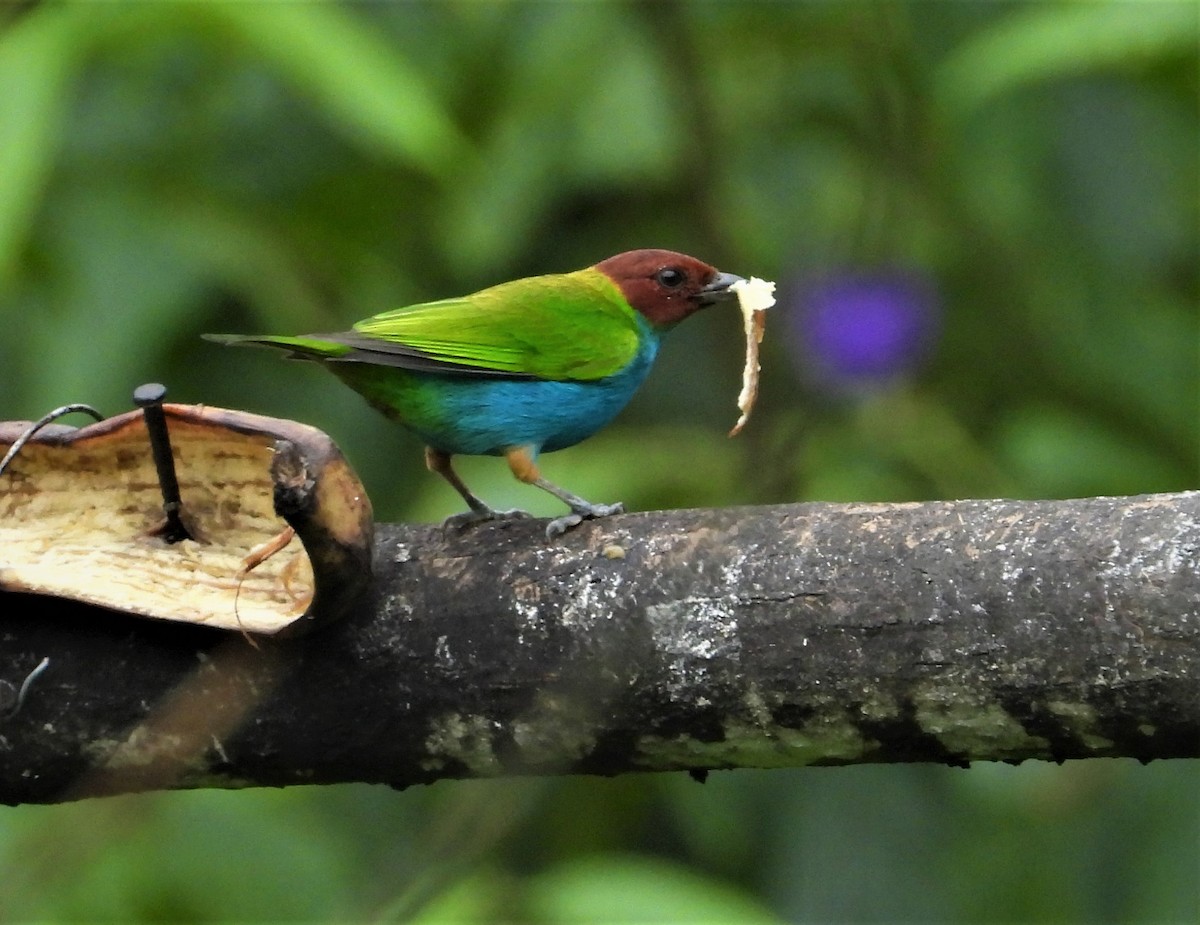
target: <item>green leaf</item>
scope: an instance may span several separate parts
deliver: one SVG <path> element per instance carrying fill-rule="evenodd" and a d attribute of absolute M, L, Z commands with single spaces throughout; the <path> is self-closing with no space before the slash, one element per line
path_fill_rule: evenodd
<path fill-rule="evenodd" d="M 345 902 L 353 899 L 346 840 L 310 837 L 317 823 L 307 810 L 313 802 L 300 790 L 256 793 L 250 804 L 236 792 L 198 791 L 168 795 L 145 795 L 51 807 L 21 807 L 19 815 L 4 826 L 17 837 L 0 841 L 0 872 L 5 873 L 5 920 L 32 921 L 211 922 L 224 921 L 346 921 Z M 75 832 L 69 847 L 60 837 L 66 830 Z"/>
<path fill-rule="evenodd" d="M 682 866 L 653 858 L 616 855 L 592 857 L 559 865 L 532 881 L 529 902 L 539 921 L 559 923 L 678 923 L 735 922 L 751 925 L 781 921 L 751 898 L 732 887 L 693 872 Z"/>
<path fill-rule="evenodd" d="M 679 163 L 685 130 L 680 102 L 672 92 L 656 48 L 648 44 L 635 31 L 623 42 L 610 48 L 605 67 L 597 70 L 574 104 L 568 159 L 584 184 L 597 184 L 669 179 L 673 167 Z"/>
<path fill-rule="evenodd" d="M 1175 54 L 1193 56 L 1200 37 L 1200 18 L 1193 3 L 1115 2 L 1036 5 L 1013 15 L 963 45 L 943 63 L 936 75 L 935 93 L 945 111 L 960 117 L 1015 89 L 1044 80 L 1080 74 L 1099 69 L 1135 65 Z"/>
<path fill-rule="evenodd" d="M 1176 470 L 1169 462 L 1138 443 L 1135 437 L 1110 426 L 1105 422 L 1058 407 L 1033 405 L 1015 411 L 1003 422 L 999 437 L 999 449 L 1018 476 L 1027 494 L 1038 497 L 1081 497 L 1095 495 L 1119 495 L 1183 489 L 1190 474 Z"/>
<path fill-rule="evenodd" d="M 461 880 L 436 896 L 412 918 L 408 919 L 388 913 L 378 917 L 377 921 L 407 921 L 412 925 L 470 925 L 475 922 L 484 925 L 497 921 L 496 911 L 503 908 L 504 878 L 499 871 L 489 868 L 482 872 Z"/>
<path fill-rule="evenodd" d="M 445 176 L 452 165 L 468 152 L 466 141 L 422 77 L 385 39 L 375 35 L 342 7 L 319 3 L 283 3 L 279 4 L 215 3 L 191 8 L 228 28 L 295 86 L 308 93 L 331 117 L 383 152 L 408 160 L 433 174 Z"/>
<path fill-rule="evenodd" d="M 47 225 L 53 228 L 49 244 L 71 270 L 50 293 L 23 340 L 28 354 L 37 360 L 28 370 L 30 392 L 51 406 L 69 401 L 87 401 L 109 415 L 127 407 L 132 384 L 164 376 L 165 350 L 173 334 L 202 305 L 196 297 L 202 280 L 191 254 L 180 253 L 161 231 L 163 215 L 156 210 L 155 200 L 116 186 L 106 189 L 79 186 L 67 200 L 54 202 Z"/>
<path fill-rule="evenodd" d="M 70 98 L 71 79 L 79 63 L 83 44 L 78 15 L 71 8 L 43 6 L 27 13 L 0 36 L 0 140 L 0 156 L 4 168 L 0 169 L 0 284 L 12 273 L 32 218 L 54 165 Z"/>

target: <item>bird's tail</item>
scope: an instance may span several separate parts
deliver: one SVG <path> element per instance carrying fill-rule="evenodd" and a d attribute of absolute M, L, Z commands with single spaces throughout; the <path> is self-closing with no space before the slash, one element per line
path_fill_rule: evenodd
<path fill-rule="evenodd" d="M 320 335 L 297 336 L 267 335 L 201 334 L 204 339 L 227 346 L 261 346 L 284 350 L 293 358 L 313 360 L 325 360 L 336 359 L 351 351 L 348 346 L 332 340 L 323 339 Z"/>

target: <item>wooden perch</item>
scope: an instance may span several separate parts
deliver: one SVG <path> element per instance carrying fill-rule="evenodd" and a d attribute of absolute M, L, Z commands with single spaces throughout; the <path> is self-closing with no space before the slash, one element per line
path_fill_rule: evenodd
<path fill-rule="evenodd" d="M 507 521 L 448 536 L 432 526 L 381 526 L 375 544 L 376 600 L 341 622 L 297 639 L 265 639 L 256 650 L 239 637 L 193 626 L 149 622 L 25 594 L 0 596 L 0 802 L 44 802 L 151 788 L 375 781 L 400 786 L 458 777 L 923 761 L 963 765 L 971 761 L 1130 756 L 1144 760 L 1200 755 L 1200 492 L 1167 495 L 1063 501 L 974 501 L 916 504 L 825 504 L 634 514 L 589 523 L 556 542 L 547 542 L 537 521 Z M 15 716 L 10 715 L 22 682 L 47 657 Z"/>

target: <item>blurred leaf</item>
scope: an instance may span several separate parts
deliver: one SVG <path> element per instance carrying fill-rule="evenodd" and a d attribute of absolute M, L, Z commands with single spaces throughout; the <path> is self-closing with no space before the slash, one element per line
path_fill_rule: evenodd
<path fill-rule="evenodd" d="M 847 432 L 843 427 L 811 427 L 804 435 L 803 452 L 797 461 L 800 496 L 805 500 L 829 502 L 888 501 L 900 502 L 920 500 L 929 495 L 892 461 L 879 456 L 873 447 L 864 447 L 858 434 Z"/>
<path fill-rule="evenodd" d="M 0 286 L 8 279 L 19 256 L 33 214 L 52 171 L 71 96 L 71 78 L 78 67 L 85 42 L 78 13 L 63 7 L 44 6 L 30 11 L 0 35 L 0 179 Z"/>
<path fill-rule="evenodd" d="M 0 912 L 7 921 L 49 920 L 68 921 L 269 921 L 338 918 L 344 915 L 352 867 L 347 861 L 348 842 L 343 838 L 311 838 L 311 802 L 301 790 L 260 792 L 250 796 L 217 790 L 124 797 L 55 806 L 19 807 L 15 838 L 0 841 L 0 868 L 18 872 L 7 879 Z M 58 844 L 63 831 L 73 831 L 69 851 Z"/>
<path fill-rule="evenodd" d="M 1067 384 L 1085 403 L 1122 412 L 1127 424 L 1135 422 L 1148 454 L 1156 449 L 1147 438 L 1178 447 L 1200 465 L 1200 422 L 1195 401 L 1200 393 L 1200 357 L 1197 353 L 1198 329 L 1195 308 L 1151 289 L 1142 277 L 1104 277 L 1098 268 L 1086 276 L 1079 274 L 1080 252 L 1066 248 L 1045 260 L 1059 262 L 1053 270 L 1034 277 L 1036 288 L 1030 312 L 1039 333 L 1034 346 L 1061 382 Z"/>
<path fill-rule="evenodd" d="M 882 456 L 891 458 L 907 467 L 927 481 L 936 497 L 949 498 L 1009 496 L 1018 490 L 1014 481 L 956 418 L 947 405 L 936 399 L 910 389 L 898 389 L 878 396 L 861 404 L 856 420 L 863 444 Z"/>
<path fill-rule="evenodd" d="M 191 9 L 226 27 L 293 84 L 310 94 L 333 118 L 382 151 L 410 161 L 436 176 L 446 177 L 467 152 L 467 143 L 420 73 L 408 64 L 394 47 L 371 29 L 362 7 L 356 14 L 353 7 L 323 3 L 216 3 L 199 5 Z"/>
<path fill-rule="evenodd" d="M 1058 128 L 1054 149 L 1061 191 L 1062 216 L 1078 227 L 1104 252 L 1097 255 L 1123 272 L 1149 273 L 1170 272 L 1172 266 L 1192 260 L 1200 244 L 1200 173 L 1196 165 L 1196 142 L 1200 134 L 1196 112 L 1187 113 L 1165 91 L 1149 92 L 1129 82 L 1107 79 L 1063 89 L 1051 111 Z"/>
<path fill-rule="evenodd" d="M 216 203 L 189 201 L 171 197 L 147 210 L 147 217 L 159 226 L 157 235 L 195 263 L 201 275 L 208 276 L 207 285 L 239 294 L 246 298 L 265 330 L 273 330 L 281 325 L 299 330 L 327 329 L 340 323 L 329 317 L 324 305 L 302 273 L 296 256 L 272 229 L 261 224 L 245 213 L 224 210 Z"/>
<path fill-rule="evenodd" d="M 864 397 L 834 416 L 806 423 L 800 442 L 804 451 L 798 456 L 797 477 L 805 499 L 838 502 L 867 501 L 916 501 L 930 498 L 949 499 L 1008 496 L 1019 493 L 1020 484 L 993 459 L 994 451 L 982 445 L 938 396 L 902 386 Z"/>
<path fill-rule="evenodd" d="M 744 893 L 717 881 L 694 873 L 679 865 L 649 857 L 609 856 L 592 857 L 559 865 L 533 879 L 529 885 L 528 906 L 539 921 L 550 923 L 674 923 L 737 922 L 746 925 L 776 923 L 781 921 Z"/>
<path fill-rule="evenodd" d="M 678 160 L 679 150 L 686 135 L 682 121 L 680 101 L 670 92 L 656 49 L 647 44 L 636 31 L 611 48 L 605 62 L 574 104 L 572 145 L 566 155 L 582 183 L 613 183 L 650 178 L 667 179 Z"/>
<path fill-rule="evenodd" d="M 761 832 L 753 822 L 763 818 L 756 810 L 775 793 L 773 772 L 754 769 L 731 773 L 720 771 L 710 773 L 701 787 L 688 774 L 663 774 L 655 776 L 654 784 L 667 806 L 672 826 L 678 830 L 693 855 L 710 868 L 715 866 L 723 873 L 743 873 L 755 864 L 754 859 L 759 850 Z"/>
<path fill-rule="evenodd" d="M 89 402 L 108 415 L 126 409 L 131 391 L 139 382 L 163 378 L 160 355 L 173 330 L 197 309 L 197 268 L 188 255 L 180 254 L 160 232 L 154 204 L 115 190 L 78 190 L 71 203 L 59 203 L 54 215 L 56 245 L 71 271 L 55 290 L 52 302 L 27 340 L 29 374 L 34 394 L 49 396 L 50 406 L 71 401 Z"/>
<path fill-rule="evenodd" d="M 992 922 L 999 907 L 1011 921 L 1048 921 L 1178 923 L 1197 921 L 1200 914 L 1200 888 L 1195 877 L 1195 843 L 1200 806 L 1193 793 L 1181 799 L 1179 787 L 1196 783 L 1194 762 L 1158 762 L 1142 767 L 1129 758 L 1116 760 L 1068 762 L 1064 767 L 1029 761 L 1015 768 L 999 764 L 975 764 L 968 773 L 950 774 L 944 800 L 973 830 L 953 840 L 953 847 L 936 858 L 936 870 L 944 871 L 947 892 L 954 897 L 959 921 Z"/>
<path fill-rule="evenodd" d="M 442 247 L 467 274 L 491 276 L 525 249 L 545 252 L 549 243 L 539 239 L 539 228 L 555 199 L 579 185 L 580 168 L 571 145 L 573 129 L 579 130 L 580 111 L 595 109 L 587 105 L 597 84 L 612 84 L 610 55 L 596 55 L 596 48 L 621 35 L 626 16 L 620 6 L 598 4 L 548 4 L 540 7 L 510 6 L 507 58 L 493 72 L 486 90 L 495 98 L 481 128 L 481 154 L 457 180 L 435 220 Z M 631 143 L 622 136 L 609 141 L 608 151 Z"/>
<path fill-rule="evenodd" d="M 538 130 L 519 116 L 502 122 L 484 142 L 482 155 L 450 190 L 434 220 L 441 246 L 464 276 L 495 276 L 503 265 L 535 241 L 539 221 L 557 192 L 557 143 L 530 144 Z"/>
<path fill-rule="evenodd" d="M 934 96 L 948 113 L 962 116 L 1015 89 L 1047 79 L 1070 76 L 1104 68 L 1143 64 L 1170 55 L 1194 57 L 1200 34 L 1200 22 L 1194 2 L 1098 2 L 1036 5 L 1018 8 L 999 23 L 979 32 L 976 38 L 966 42 L 941 63 L 935 76 Z"/>
<path fill-rule="evenodd" d="M 998 440 L 1000 450 L 1020 477 L 1025 493 L 1038 497 L 1054 498 L 1105 495 L 1137 494 L 1176 487 L 1181 475 L 1151 449 L 1137 444 L 1131 436 L 1100 421 L 1048 405 L 1031 405 L 1012 412 L 1002 424 Z"/>
<path fill-rule="evenodd" d="M 495 869 L 490 870 L 465 878 L 432 900 L 414 916 L 398 919 L 386 913 L 378 918 L 383 921 L 401 920 L 412 925 L 470 925 L 477 923 L 484 925 L 508 918 L 500 913 L 503 908 L 502 892 L 503 878 Z"/>
<path fill-rule="evenodd" d="M 832 772 L 824 767 L 780 770 L 774 800 L 768 805 L 773 825 L 758 851 L 776 910 L 790 921 L 809 923 L 933 923 L 959 921 L 938 878 L 936 861 L 954 856 L 958 838 L 971 839 L 975 834 L 968 824 L 965 828 L 942 797 L 948 776 L 965 772 L 927 765 L 845 767 Z M 992 921 L 1011 918 L 999 913 Z"/>

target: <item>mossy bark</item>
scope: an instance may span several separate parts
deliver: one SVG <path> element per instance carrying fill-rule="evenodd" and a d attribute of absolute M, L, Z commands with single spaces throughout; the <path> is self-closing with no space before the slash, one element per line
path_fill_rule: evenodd
<path fill-rule="evenodd" d="M 0 710 L 43 657 L 50 665 L 29 685 L 19 713 L 0 721 L 0 800 L 15 804 L 152 788 L 374 781 L 401 787 L 443 778 L 916 761 L 951 763 L 1127 756 L 1143 759 L 1200 756 L 1200 492 L 1128 498 L 791 506 L 650 513 L 608 518 L 548 543 L 537 521 L 496 522 L 453 536 L 429 526 L 381 525 L 377 532 L 373 604 L 307 638 L 248 641 L 239 635 L 187 626 L 158 625 L 77 604 L 15 594 L 0 595 Z"/>

